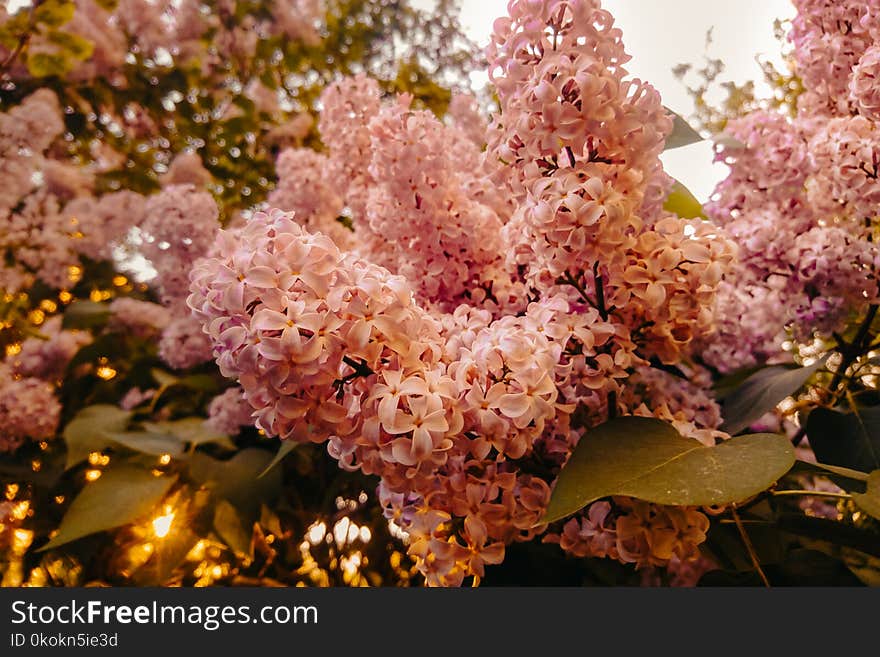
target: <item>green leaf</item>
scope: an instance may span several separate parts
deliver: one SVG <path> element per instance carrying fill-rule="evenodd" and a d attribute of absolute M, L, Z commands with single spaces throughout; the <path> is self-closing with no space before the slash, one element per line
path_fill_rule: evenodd
<path fill-rule="evenodd" d="M 856 504 L 864 511 L 876 519 L 880 520 L 880 470 L 876 470 L 870 473 L 867 483 L 867 491 L 864 493 L 853 493 L 852 496 Z"/>
<path fill-rule="evenodd" d="M 807 367 L 784 365 L 776 365 L 763 368 L 747 378 L 742 385 L 724 399 L 722 410 L 724 422 L 720 430 L 733 434 L 738 433 L 772 410 L 785 398 L 796 393 L 818 369 L 824 366 L 824 358 Z"/>
<path fill-rule="evenodd" d="M 175 385 L 179 382 L 179 378 L 172 374 L 158 368 L 152 368 L 150 372 L 154 380 L 162 387 L 168 387 Z"/>
<path fill-rule="evenodd" d="M 292 450 L 296 448 L 299 444 L 291 440 L 286 440 L 281 442 L 281 444 L 275 456 L 265 469 L 260 473 L 259 477 L 263 477 L 283 460 Z"/>
<path fill-rule="evenodd" d="M 67 449 L 65 470 L 69 469 L 87 459 L 90 453 L 103 450 L 111 444 L 112 440 L 106 433 L 124 431 L 130 421 L 131 413 L 112 405 L 100 404 L 85 407 L 67 424 L 63 432 L 63 436 Z"/>
<path fill-rule="evenodd" d="M 237 553 L 249 556 L 253 555 L 253 532 L 248 532 L 243 523 L 236 508 L 226 500 L 220 500 L 215 507 L 213 523 L 214 528 L 226 544 Z"/>
<path fill-rule="evenodd" d="M 860 408 L 852 413 L 844 413 L 821 407 L 813 410 L 807 415 L 806 430 L 809 442 L 818 460 L 837 466 L 868 472 L 880 468 L 880 406 Z"/>
<path fill-rule="evenodd" d="M 785 436 L 773 434 L 740 435 L 711 448 L 682 436 L 669 424 L 653 418 L 623 417 L 605 423 L 588 431 L 577 445 L 569 461 L 560 473 L 543 522 L 550 522 L 566 516 L 603 497 L 622 495 L 665 505 L 703 506 L 737 502 L 751 497 L 767 489 L 791 468 L 795 460 L 793 447 Z"/>
<path fill-rule="evenodd" d="M 180 379 L 178 383 L 182 386 L 200 392 L 214 392 L 218 390 L 218 385 L 217 380 L 213 376 L 206 374 L 191 374 Z"/>
<path fill-rule="evenodd" d="M 111 314 L 108 304 L 89 301 L 74 301 L 67 308 L 64 313 L 62 323 L 64 329 L 91 329 L 99 327 L 106 324 Z"/>
<path fill-rule="evenodd" d="M 664 108 L 673 115 L 673 127 L 672 132 L 666 140 L 665 150 L 674 149 L 702 141 L 703 137 L 692 127 L 688 123 L 682 116 L 668 108 Z"/>
<path fill-rule="evenodd" d="M 712 137 L 714 143 L 727 149 L 746 149 L 746 144 L 740 140 L 725 132 Z"/>
<path fill-rule="evenodd" d="M 40 78 L 63 75 L 71 70 L 72 66 L 71 61 L 62 54 L 52 53 L 38 52 L 30 54 L 27 58 L 27 67 L 30 74 L 36 78 Z"/>
<path fill-rule="evenodd" d="M 152 423 L 148 422 L 143 423 L 144 428 L 155 433 L 174 437 L 177 441 L 198 446 L 203 444 L 218 443 L 228 446 L 232 446 L 228 435 L 210 429 L 206 424 L 204 418 L 196 417 L 188 417 L 177 420 Z"/>
<path fill-rule="evenodd" d="M 722 376 L 713 384 L 712 389 L 716 398 L 722 399 L 729 395 L 742 385 L 744 381 L 753 374 L 767 366 L 763 364 L 740 369 Z"/>
<path fill-rule="evenodd" d="M 62 520 L 57 533 L 40 551 L 51 549 L 82 537 L 132 523 L 145 517 L 154 509 L 175 482 L 177 476 L 155 476 L 150 470 L 130 465 L 120 465 L 106 470 L 99 479 L 86 485 L 72 502 Z"/>
<path fill-rule="evenodd" d="M 139 432 L 105 432 L 104 434 L 114 442 L 134 451 L 158 456 L 168 454 L 175 458 L 183 453 L 183 446 L 180 440 L 167 434 L 147 431 Z"/>
<path fill-rule="evenodd" d="M 868 476 L 866 473 L 842 467 L 820 463 L 814 463 L 798 460 L 792 469 L 789 474 L 794 475 L 803 473 L 814 475 L 824 476 L 834 481 L 837 485 L 846 490 L 851 491 L 854 489 L 860 492 L 864 492 Z"/>
<path fill-rule="evenodd" d="M 59 47 L 65 55 L 76 60 L 82 61 L 87 59 L 92 55 L 94 48 L 93 42 L 79 35 L 62 31 L 52 31 L 47 36 L 48 40 Z"/>
<path fill-rule="evenodd" d="M 259 510 L 262 503 L 270 504 L 279 494 L 281 487 L 281 472 L 275 468 L 263 477 L 259 477 L 273 458 L 271 452 L 257 448 L 246 448 L 227 460 L 219 460 L 197 451 L 191 456 L 189 472 L 191 478 L 213 492 L 217 499 L 226 499 L 235 505 L 248 521 L 256 520 L 259 516 Z"/>
<path fill-rule="evenodd" d="M 39 23 L 47 27 L 57 28 L 67 23 L 73 18 L 75 11 L 75 2 L 72 0 L 47 0 L 38 5 L 34 11 L 33 18 L 35 23 Z"/>
<path fill-rule="evenodd" d="M 700 218 L 706 218 L 701 204 L 683 184 L 676 180 L 673 185 L 663 205 L 664 210 L 675 214 L 685 219 Z"/>

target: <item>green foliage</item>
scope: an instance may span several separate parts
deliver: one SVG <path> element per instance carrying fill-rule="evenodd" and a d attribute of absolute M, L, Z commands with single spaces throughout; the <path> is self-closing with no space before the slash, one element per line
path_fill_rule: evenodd
<path fill-rule="evenodd" d="M 298 446 L 298 443 L 290 440 L 282 441 L 280 446 L 276 454 L 271 461 L 259 475 L 261 477 L 266 476 L 269 472 L 283 461 L 289 453 Z"/>
<path fill-rule="evenodd" d="M 91 452 L 100 452 L 113 442 L 107 433 L 123 431 L 127 426 L 131 417 L 131 413 L 112 405 L 101 404 L 86 407 L 80 410 L 76 415 L 64 428 L 63 436 L 67 449 L 65 469 L 69 469 L 86 460 Z"/>
<path fill-rule="evenodd" d="M 703 140 L 703 138 L 682 116 L 666 107 L 667 111 L 673 115 L 673 130 L 667 138 L 665 146 L 666 150 L 674 149 L 689 145 Z"/>
<path fill-rule="evenodd" d="M 751 374 L 739 387 L 724 398 L 722 412 L 724 419 L 722 430 L 732 434 L 738 433 L 772 410 L 785 398 L 798 392 L 817 371 L 824 367 L 824 359 L 806 367 L 779 365 L 765 367 Z"/>
<path fill-rule="evenodd" d="M 876 519 L 880 521 L 880 470 L 875 470 L 869 476 L 867 480 L 867 489 L 865 493 L 853 493 L 853 499 L 858 507 Z"/>
<path fill-rule="evenodd" d="M 65 310 L 62 321 L 62 327 L 65 329 L 93 329 L 101 327 L 110 319 L 111 312 L 108 304 L 83 300 L 72 302 Z"/>
<path fill-rule="evenodd" d="M 704 219 L 706 218 L 701 205 L 688 188 L 676 180 L 673 185 L 663 205 L 664 210 L 670 212 L 687 219 L 700 218 Z"/>
<path fill-rule="evenodd" d="M 146 517 L 164 497 L 176 480 L 174 476 L 156 475 L 149 469 L 135 465 L 121 464 L 106 470 L 98 480 L 86 486 L 70 505 L 55 535 L 41 550 L 53 549 L 79 538 L 132 523 Z"/>
<path fill-rule="evenodd" d="M 767 489 L 790 469 L 795 460 L 793 448 L 786 437 L 773 434 L 758 434 L 736 437 L 712 447 L 682 436 L 670 425 L 652 418 L 622 417 L 605 423 L 588 431 L 578 444 L 558 479 L 544 521 L 557 520 L 603 497 L 623 495 L 661 504 L 691 506 L 710 506 L 742 501 Z"/>
<path fill-rule="evenodd" d="M 33 11 L 32 18 L 33 22 L 42 24 L 47 27 L 56 28 L 68 23 L 73 18 L 75 10 L 75 2 L 72 0 L 45 0 L 44 2 L 36 3 Z"/>

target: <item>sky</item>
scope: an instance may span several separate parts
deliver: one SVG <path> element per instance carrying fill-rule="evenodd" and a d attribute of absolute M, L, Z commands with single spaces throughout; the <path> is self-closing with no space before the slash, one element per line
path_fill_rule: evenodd
<path fill-rule="evenodd" d="M 685 116 L 691 112 L 692 106 L 684 86 L 672 74 L 672 68 L 681 63 L 701 63 L 705 52 L 706 33 L 712 27 L 713 41 L 707 54 L 723 61 L 726 67 L 724 77 L 739 83 L 762 78 L 755 56 L 760 55 L 778 62 L 779 46 L 773 35 L 773 19 L 794 17 L 794 9 L 789 0 L 603 0 L 603 7 L 611 12 L 622 31 L 625 46 L 632 59 L 627 68 L 633 76 L 649 81 L 661 92 L 665 105 Z M 702 201 L 706 200 L 717 182 L 727 174 L 724 164 L 713 164 L 711 143 L 702 142 L 665 153 L 663 159 L 667 172 L 681 181 Z M 506 13 L 507 0 L 462 0 L 461 23 L 468 35 L 482 45 L 486 44 L 494 19 Z"/>

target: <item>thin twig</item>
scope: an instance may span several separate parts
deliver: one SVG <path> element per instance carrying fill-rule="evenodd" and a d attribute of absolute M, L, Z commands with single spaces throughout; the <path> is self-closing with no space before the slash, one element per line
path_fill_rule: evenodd
<path fill-rule="evenodd" d="M 770 583 L 766 575 L 761 568 L 760 561 L 753 545 L 740 518 L 735 503 L 732 507 L 732 515 L 738 530 L 754 567 L 765 587 L 770 588 Z"/>
<path fill-rule="evenodd" d="M 841 499 L 852 499 L 851 494 L 844 493 L 804 490 L 782 490 L 780 491 L 771 491 L 771 495 L 776 496 L 800 496 L 823 497 Z"/>
<path fill-rule="evenodd" d="M 874 339 L 870 334 L 871 326 L 880 306 L 876 304 L 872 304 L 869 308 L 865 318 L 864 318 L 852 343 L 848 344 L 845 342 L 840 343 L 840 351 L 843 355 L 843 359 L 834 376 L 829 387 L 831 394 L 836 396 L 837 388 L 839 387 L 846 372 L 865 351 L 867 345 Z"/>

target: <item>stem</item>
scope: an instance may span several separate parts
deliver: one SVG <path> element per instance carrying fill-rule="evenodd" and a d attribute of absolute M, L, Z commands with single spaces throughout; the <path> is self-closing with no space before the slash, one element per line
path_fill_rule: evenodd
<path fill-rule="evenodd" d="M 611 390 L 608 394 L 607 398 L 608 414 L 608 418 L 609 420 L 613 419 L 617 417 L 617 395 L 616 391 Z"/>
<path fill-rule="evenodd" d="M 20 35 L 17 44 L 4 61 L 0 65 L 0 74 L 5 73 L 12 65 L 27 45 L 31 38 L 34 27 L 34 12 L 40 5 L 44 4 L 45 0 L 35 0 L 32 4 L 29 11 L 27 31 Z"/>
<path fill-rule="evenodd" d="M 608 321 L 608 312 L 605 306 L 605 302 L 603 278 L 598 272 L 599 263 L 596 261 L 593 266 L 594 284 L 597 301 L 598 310 L 603 321 Z"/>
<path fill-rule="evenodd" d="M 765 587 L 770 588 L 770 583 L 766 575 L 761 568 L 760 561 L 752 543 L 738 514 L 735 503 L 732 507 L 732 515 L 738 530 L 754 567 Z"/>
<path fill-rule="evenodd" d="M 7 57 L 0 65 L 0 73 L 5 73 L 10 68 L 29 41 L 31 36 L 30 32 L 22 34 L 17 44 Z"/>
<path fill-rule="evenodd" d="M 784 490 L 780 491 L 771 491 L 771 495 L 776 496 L 802 496 L 823 497 L 848 500 L 853 498 L 850 494 L 846 493 L 829 492 L 805 490 Z"/>
<path fill-rule="evenodd" d="M 566 271 L 565 275 L 559 278 L 559 283 L 568 284 L 576 290 L 582 299 L 584 301 L 594 308 L 599 310 L 599 306 L 588 295 L 583 287 L 570 272 Z"/>

